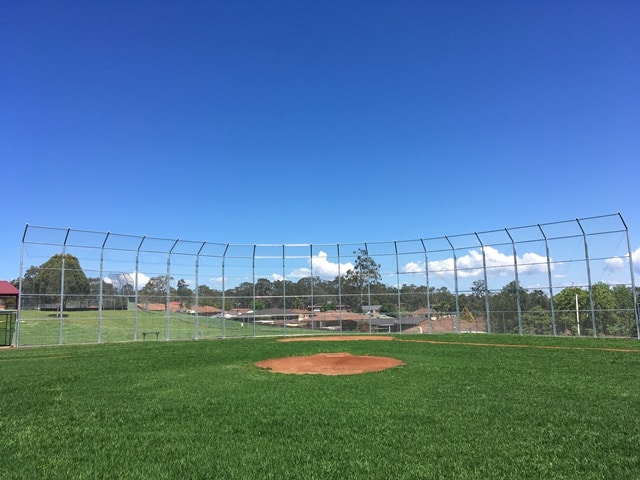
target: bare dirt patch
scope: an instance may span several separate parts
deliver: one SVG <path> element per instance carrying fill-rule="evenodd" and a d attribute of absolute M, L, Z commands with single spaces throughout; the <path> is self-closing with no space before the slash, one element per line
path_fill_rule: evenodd
<path fill-rule="evenodd" d="M 388 357 L 366 356 L 355 356 L 349 353 L 327 353 L 305 356 L 287 357 L 262 361 L 255 364 L 259 367 L 269 369 L 273 372 L 290 374 L 348 375 L 376 372 L 403 365 L 403 361 Z"/>
<path fill-rule="evenodd" d="M 372 341 L 389 341 L 394 340 L 394 337 L 390 336 L 367 335 L 337 336 L 329 336 L 326 335 L 322 336 L 294 337 L 288 337 L 277 340 L 280 342 L 289 342 L 312 341 L 361 341 L 365 340 Z"/>

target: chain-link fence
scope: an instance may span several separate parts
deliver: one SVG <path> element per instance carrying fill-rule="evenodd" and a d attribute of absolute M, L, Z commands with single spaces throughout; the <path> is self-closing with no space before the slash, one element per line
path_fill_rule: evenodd
<path fill-rule="evenodd" d="M 19 286 L 21 292 L 13 344 L 32 345 L 168 340 L 321 333 L 336 334 L 355 332 L 413 333 L 474 332 L 523 334 L 638 337 L 638 312 L 632 248 L 626 223 L 620 213 L 558 222 L 412 240 L 342 244 L 237 244 L 162 238 L 26 225 L 22 240 Z"/>

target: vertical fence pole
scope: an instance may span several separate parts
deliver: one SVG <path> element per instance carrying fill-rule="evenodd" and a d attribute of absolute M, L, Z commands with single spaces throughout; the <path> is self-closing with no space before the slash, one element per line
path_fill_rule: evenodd
<path fill-rule="evenodd" d="M 395 254 L 396 272 L 397 294 L 398 312 L 398 323 L 399 333 L 402 333 L 402 323 L 401 300 L 401 287 L 400 283 L 399 262 L 397 244 L 395 240 L 393 241 L 394 245 Z"/>
<path fill-rule="evenodd" d="M 371 300 L 370 279 L 368 275 L 367 276 L 366 280 L 367 282 L 367 304 L 369 308 L 371 305 Z M 370 313 L 370 309 L 367 310 L 368 315 L 368 319 L 367 320 L 369 327 L 369 333 L 372 333 L 372 321 Z M 367 242 L 364 242 L 366 256 L 371 260 L 369 256 L 369 254 Z M 360 294 L 361 296 L 361 302 L 360 302 L 362 305 L 362 290 Z"/>
<path fill-rule="evenodd" d="M 591 276 L 590 265 L 590 260 L 589 256 L 587 236 L 585 231 L 580 221 L 580 219 L 576 218 L 576 221 L 582 233 L 584 243 L 585 255 L 587 274 L 589 294 L 591 315 L 592 324 L 593 332 L 593 337 L 596 338 L 597 336 L 595 309 Z"/>
<path fill-rule="evenodd" d="M 175 247 L 178 244 L 179 240 L 178 238 L 174 243 L 168 252 L 167 261 L 166 286 L 165 284 L 166 291 L 165 310 L 165 339 L 167 342 L 170 338 L 170 320 L 171 314 L 170 310 L 171 296 L 171 258 L 172 252 Z"/>
<path fill-rule="evenodd" d="M 196 255 L 195 264 L 195 311 L 194 334 L 194 339 L 200 339 L 199 324 L 199 265 L 200 257 L 201 253 L 207 242 L 205 240 L 200 247 Z"/>
<path fill-rule="evenodd" d="M 104 306 L 103 297 L 103 280 L 104 272 L 103 268 L 104 256 L 104 252 L 105 246 L 110 234 L 108 231 L 107 233 L 101 247 L 100 258 L 99 285 L 99 302 L 98 309 L 99 313 L 98 322 L 98 343 L 102 343 L 102 333 L 103 311 Z"/>
<path fill-rule="evenodd" d="M 488 281 L 486 261 L 486 254 L 484 245 L 480 237 L 476 231 L 474 233 L 481 246 L 483 265 L 484 291 L 485 309 L 486 315 L 487 333 L 491 333 L 491 321 L 490 314 Z"/>
<path fill-rule="evenodd" d="M 23 289 L 24 263 L 24 246 L 29 224 L 26 224 L 23 234 L 21 244 L 20 250 L 19 269 L 19 297 L 17 303 L 17 313 L 15 333 L 15 345 L 17 349 L 20 345 L 20 330 L 22 305 L 23 297 L 22 293 Z"/>
<path fill-rule="evenodd" d="M 343 329 L 342 308 L 342 301 L 341 278 L 341 264 L 340 249 L 340 245 L 338 242 L 337 246 L 338 266 L 338 299 L 339 321 L 340 328 L 341 334 Z"/>
<path fill-rule="evenodd" d="M 312 333 L 315 329 L 315 320 L 314 322 L 315 313 L 314 286 L 313 263 L 313 246 L 314 245 L 310 244 L 310 273 L 311 277 L 310 290 L 310 308 L 309 317 L 311 321 L 311 327 Z"/>
<path fill-rule="evenodd" d="M 134 318 L 134 328 L 133 337 L 134 341 L 137 341 L 138 325 L 138 315 L 139 281 L 139 258 L 142 245 L 146 238 L 146 236 L 143 236 L 138 247 L 136 251 L 135 266 L 135 277 L 134 281 L 135 285 L 134 299 L 135 303 Z"/>
<path fill-rule="evenodd" d="M 256 324 L 256 309 L 257 305 L 256 298 L 256 287 L 255 270 L 256 246 L 254 243 L 252 254 L 252 284 L 253 282 L 252 289 L 252 308 L 253 314 L 252 312 L 253 320 L 253 335 L 255 338 L 256 334 L 255 326 Z"/>
<path fill-rule="evenodd" d="M 452 243 L 446 235 L 445 238 L 449 244 L 452 250 L 453 259 L 454 265 L 454 273 L 455 295 L 456 317 L 456 325 L 457 333 L 461 333 L 460 320 L 459 292 L 458 282 L 457 261 L 457 257 L 455 248 Z"/>
<path fill-rule="evenodd" d="M 517 254 L 514 240 L 511 235 L 508 229 L 506 227 L 504 232 L 506 232 L 511 242 L 512 246 L 514 266 L 515 280 L 516 299 L 517 315 L 518 321 L 519 335 L 524 335 L 523 329 L 522 312 L 521 308 L 520 287 L 518 271 Z"/>
<path fill-rule="evenodd" d="M 631 284 L 633 296 L 633 304 L 634 316 L 636 328 L 636 335 L 639 340 L 640 338 L 640 330 L 638 310 L 638 301 L 636 289 L 635 285 L 634 272 L 633 254 L 631 248 L 629 233 L 627 225 L 620 213 L 617 213 L 625 229 L 627 245 L 629 259 L 630 275 Z"/>
<path fill-rule="evenodd" d="M 61 272 L 60 300 L 59 315 L 60 315 L 59 330 L 59 344 L 62 345 L 63 343 L 64 311 L 64 303 L 65 271 L 65 266 L 66 248 L 69 234 L 71 229 L 68 227 L 64 240 L 62 253 Z"/>
<path fill-rule="evenodd" d="M 282 266 L 283 288 L 283 333 L 286 337 L 287 330 L 287 326 L 286 328 L 288 318 L 286 310 L 286 269 L 285 250 L 285 246 L 283 243 L 282 248 Z"/>
<path fill-rule="evenodd" d="M 549 287 L 550 301 L 551 312 L 552 320 L 553 336 L 557 336 L 557 327 L 555 310 L 554 301 L 554 296 L 552 279 L 551 264 L 550 255 L 547 236 L 546 235 L 540 224 L 538 224 L 538 227 L 543 236 L 545 245 L 546 254 L 547 270 Z"/>
<path fill-rule="evenodd" d="M 430 296 L 429 268 L 428 267 L 428 256 L 426 247 L 423 239 L 421 237 L 420 241 L 422 245 L 424 255 L 425 269 L 426 291 L 427 312 L 428 326 L 428 334 L 432 333 L 431 313 Z"/>
<path fill-rule="evenodd" d="M 228 242 L 223 253 L 221 269 L 222 271 L 222 338 L 226 338 L 226 305 L 225 300 L 226 302 L 225 281 L 225 266 L 226 256 L 229 246 Z"/>

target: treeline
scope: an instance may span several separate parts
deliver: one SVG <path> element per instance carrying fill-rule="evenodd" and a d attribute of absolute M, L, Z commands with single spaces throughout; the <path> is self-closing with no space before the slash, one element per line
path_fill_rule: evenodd
<path fill-rule="evenodd" d="M 53 256 L 46 262 L 39 266 L 31 266 L 22 277 L 21 302 L 22 308 L 29 309 L 54 310 L 91 310 L 100 307 L 105 310 L 127 310 L 129 299 L 125 292 L 117 292 L 112 284 L 99 278 L 88 278 L 84 272 L 77 258 L 69 254 L 63 255 L 59 254 Z M 21 286 L 18 279 L 11 282 L 16 287 Z M 61 289 L 64 281 L 64 290 Z M 132 287 L 129 293 L 133 293 Z"/>
<path fill-rule="evenodd" d="M 551 298 L 540 289 L 526 290 L 512 281 L 499 290 L 488 291 L 483 281 L 475 281 L 470 292 L 456 294 L 445 287 L 434 287 L 403 285 L 400 289 L 378 282 L 362 286 L 344 279 L 324 280 L 317 277 L 306 277 L 298 281 L 259 279 L 254 283 L 244 282 L 223 292 L 203 285 L 197 287 L 198 306 L 213 306 L 232 313 L 234 309 L 308 309 L 313 306 L 325 311 L 339 308 L 361 313 L 365 305 L 382 305 L 381 312 L 390 316 L 400 317 L 413 316 L 417 310 L 426 318 L 457 314 L 464 320 L 488 323 L 493 333 L 519 333 L 522 323 L 522 333 L 542 335 L 559 334 L 577 334 L 580 324 L 580 335 L 592 335 L 594 319 L 598 335 L 625 336 L 636 336 L 633 291 L 625 286 L 596 283 L 590 291 L 577 287 L 565 288 L 553 296 L 553 310 Z M 167 279 L 163 276 L 154 278 L 140 291 L 139 302 L 164 303 L 167 299 Z M 177 281 L 178 288 L 169 287 L 170 300 L 179 302 L 187 309 L 194 308 L 197 292 L 189 288 L 185 280 Z"/>
<path fill-rule="evenodd" d="M 205 285 L 192 289 L 185 279 L 179 279 L 173 287 L 174 279 L 166 276 L 153 277 L 137 294 L 138 303 L 155 303 L 178 302 L 185 311 L 197 305 L 215 307 L 231 313 L 234 309 L 315 309 L 328 310 L 341 309 L 360 313 L 366 305 L 381 305 L 381 313 L 397 317 L 415 316 L 418 310 L 426 317 L 455 315 L 462 319 L 483 322 L 492 332 L 540 334 L 573 334 L 590 335 L 595 327 L 598 335 L 636 336 L 636 317 L 633 290 L 626 286 L 597 283 L 589 290 L 577 287 L 563 288 L 551 298 L 545 291 L 524 289 L 513 280 L 499 290 L 488 290 L 483 280 L 474 281 L 469 291 L 457 294 L 446 287 L 428 287 L 421 285 L 402 285 L 400 289 L 380 282 L 379 265 L 361 249 L 354 266 L 342 276 L 329 280 L 318 277 L 306 277 L 296 281 L 260 278 L 253 282 L 243 282 L 223 292 Z M 53 256 L 41 266 L 29 268 L 24 274 L 22 284 L 22 308 L 60 308 L 62 272 L 64 265 L 64 282 L 63 309 L 96 308 L 102 299 L 102 309 L 126 309 L 129 302 L 136 298 L 133 286 L 127 285 L 120 289 L 98 278 L 87 278 L 77 258 L 67 254 Z"/>

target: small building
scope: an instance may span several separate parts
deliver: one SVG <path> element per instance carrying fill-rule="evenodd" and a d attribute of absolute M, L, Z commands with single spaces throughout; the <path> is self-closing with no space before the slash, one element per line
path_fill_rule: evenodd
<path fill-rule="evenodd" d="M 380 315 L 380 311 L 382 307 L 381 305 L 364 305 L 366 306 L 362 306 L 362 312 L 366 314 L 372 316 L 376 316 Z"/>
<path fill-rule="evenodd" d="M 15 326 L 19 301 L 19 290 L 7 281 L 0 281 L 0 346 L 10 346 L 12 342 Z"/>

